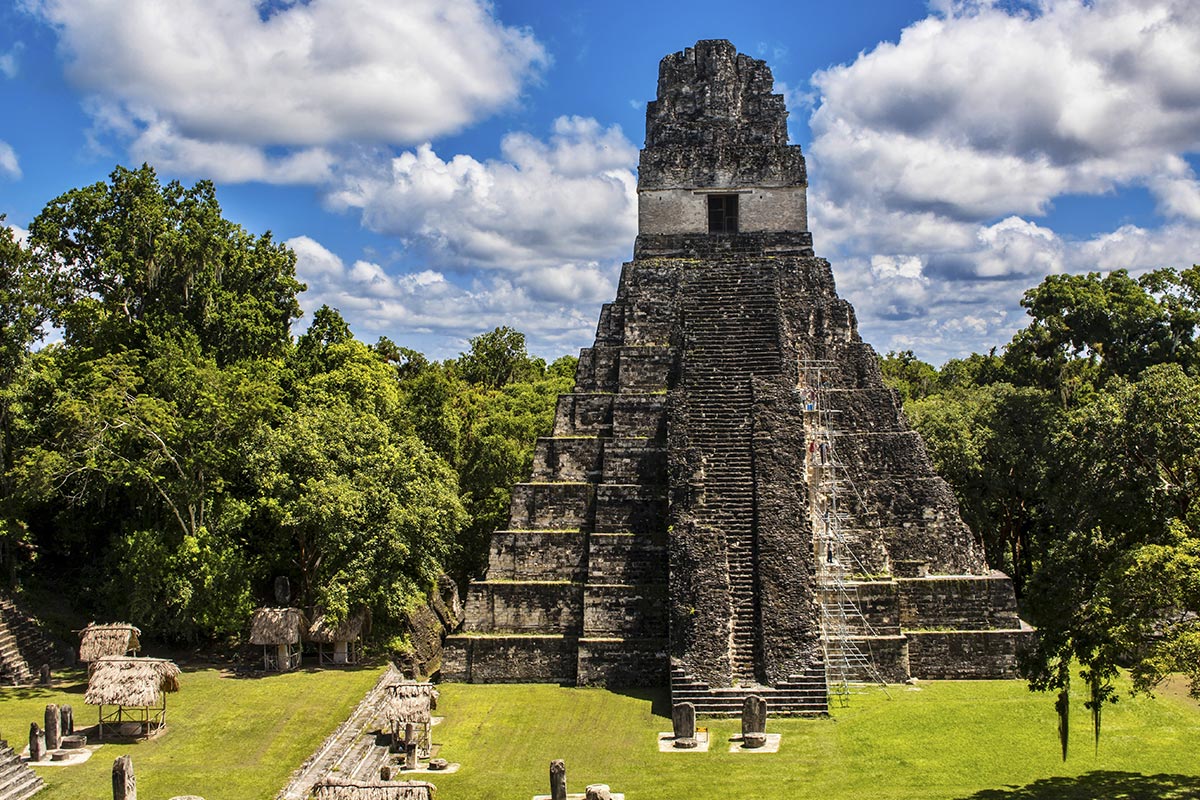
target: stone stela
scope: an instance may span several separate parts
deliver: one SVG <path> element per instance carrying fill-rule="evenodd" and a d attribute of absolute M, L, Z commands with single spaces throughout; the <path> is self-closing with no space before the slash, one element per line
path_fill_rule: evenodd
<path fill-rule="evenodd" d="M 673 703 L 690 702 L 696 714 L 737 716 L 750 695 L 769 703 L 773 716 L 827 712 L 830 592 L 820 577 L 834 559 L 820 539 L 829 522 L 827 458 L 834 444 L 845 479 L 857 488 L 836 510 L 847 538 L 848 592 L 862 612 L 848 632 L 885 680 L 1015 677 L 1017 649 L 1029 632 L 1019 622 L 1011 579 L 988 568 L 980 541 L 963 523 L 951 489 L 934 473 L 924 444 L 902 416 L 898 396 L 883 384 L 876 352 L 858 336 L 854 311 L 836 292 L 830 264 L 815 255 L 807 220 L 805 159 L 787 139 L 787 111 L 766 63 L 738 53 L 727 40 L 707 40 L 662 59 L 639 166 L 639 230 L 632 261 L 624 265 L 616 299 L 602 308 L 594 345 L 581 352 L 574 391 L 559 398 L 552 436 L 538 440 L 531 480 L 513 488 L 509 525 L 492 536 L 487 576 L 469 587 L 463 633 L 446 639 L 444 678 L 479 683 L 543 681 L 584 685 L 671 685 Z M 836 439 L 813 418 L 814 393 L 838 425 Z M 819 381 L 803 365 L 822 363 Z"/>

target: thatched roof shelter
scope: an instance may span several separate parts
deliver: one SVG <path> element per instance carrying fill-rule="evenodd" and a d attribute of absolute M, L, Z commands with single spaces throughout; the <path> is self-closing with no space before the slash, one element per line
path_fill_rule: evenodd
<path fill-rule="evenodd" d="M 334 778 L 326 778 L 314 786 L 314 797 L 318 800 L 432 800 L 436 789 L 433 784 L 422 781 L 409 781 L 365 782 Z"/>
<path fill-rule="evenodd" d="M 140 629 L 128 623 L 114 623 L 100 624 L 93 622 L 79 632 L 80 636 L 79 661 L 91 664 L 106 656 L 124 656 L 130 653 L 136 653 L 140 648 Z"/>
<path fill-rule="evenodd" d="M 164 693 L 178 691 L 180 670 L 173 662 L 163 659 L 141 657 L 105 656 L 94 662 L 84 701 L 90 705 L 109 705 L 127 707 L 158 707 L 164 704 Z"/>
<path fill-rule="evenodd" d="M 251 623 L 250 643 L 254 645 L 262 645 L 299 644 L 303 634 L 308 627 L 306 618 L 301 610 L 296 608 L 260 608 L 255 610 Z"/>
<path fill-rule="evenodd" d="M 431 722 L 431 711 L 438 693 L 431 683 L 403 683 L 387 686 L 382 703 L 384 717 L 394 729 L 405 724 L 424 725 Z"/>
<path fill-rule="evenodd" d="M 368 615 L 363 611 L 358 611 L 340 624 L 335 626 L 330 624 L 328 618 L 325 614 L 318 615 L 313 621 L 308 632 L 308 639 L 313 642 L 325 644 L 332 644 L 336 642 L 349 642 L 359 640 L 369 625 Z"/>

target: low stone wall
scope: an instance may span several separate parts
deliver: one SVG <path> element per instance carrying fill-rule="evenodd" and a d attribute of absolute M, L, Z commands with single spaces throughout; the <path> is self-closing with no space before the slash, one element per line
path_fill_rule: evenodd
<path fill-rule="evenodd" d="M 613 637 L 632 638 L 666 637 L 668 612 L 666 583 L 659 585 L 587 585 L 584 594 L 583 627 L 584 635 L 588 637 Z"/>
<path fill-rule="evenodd" d="M 578 641 L 575 637 L 557 636 L 503 636 L 454 635 L 447 638 L 444 645 L 441 676 L 443 680 L 476 683 L 522 683 L 531 682 L 576 684 Z"/>
<path fill-rule="evenodd" d="M 600 472 L 602 442 L 598 436 L 544 437 L 538 439 L 535 447 L 531 481 L 580 481 L 593 480 Z"/>
<path fill-rule="evenodd" d="M 647 437 L 665 439 L 665 394 L 620 394 L 611 399 L 609 420 L 614 437 Z"/>
<path fill-rule="evenodd" d="M 578 583 L 481 581 L 471 584 L 466 610 L 465 629 L 470 631 L 523 633 L 577 631 L 582 627 L 583 585 Z"/>
<path fill-rule="evenodd" d="M 932 680 L 959 679 L 1006 679 L 1018 677 L 1018 653 L 1031 643 L 1032 630 L 990 630 L 986 631 L 919 631 L 907 632 L 910 670 L 913 678 Z"/>
<path fill-rule="evenodd" d="M 643 639 L 617 638 L 581 638 L 578 643 L 578 657 L 577 678 L 579 685 L 600 685 L 612 687 L 639 686 L 665 686 L 669 678 L 668 640 L 664 637 Z"/>
<path fill-rule="evenodd" d="M 666 473 L 666 449 L 662 441 L 641 437 L 616 439 L 606 441 L 603 450 L 602 479 L 604 483 L 624 484 L 637 483 L 661 483 Z"/>
<path fill-rule="evenodd" d="M 621 348 L 618 367 L 619 383 L 622 392 L 643 392 L 665 391 L 672 362 L 672 353 L 667 345 L 653 344 L 655 345 L 627 346 Z"/>
<path fill-rule="evenodd" d="M 654 533 L 666 529 L 667 500 L 663 489 L 629 484 L 600 484 L 595 487 L 595 530 L 602 532 Z"/>
<path fill-rule="evenodd" d="M 588 571 L 592 580 L 596 582 L 618 584 L 643 583 L 664 583 L 668 580 L 665 534 L 665 530 L 658 536 L 650 534 L 592 533 L 589 538 Z"/>
<path fill-rule="evenodd" d="M 556 407 L 554 431 L 559 436 L 576 436 L 581 435 L 594 436 L 607 432 L 612 425 L 613 411 L 613 394 L 598 394 L 578 393 L 560 395 Z"/>
<path fill-rule="evenodd" d="M 509 528 L 519 530 L 544 529 L 581 529 L 588 519 L 593 486 L 587 483 L 521 483 L 512 488 Z"/>
<path fill-rule="evenodd" d="M 488 576 L 490 580 L 532 580 L 583 581 L 587 572 L 587 535 L 580 531 L 515 531 L 501 530 L 493 533 L 490 545 Z"/>
<path fill-rule="evenodd" d="M 984 576 L 938 576 L 910 579 L 898 578 L 901 624 L 906 631 L 910 629 L 946 629 L 957 630 L 1016 629 L 1020 627 L 1011 579 L 999 572 Z"/>
<path fill-rule="evenodd" d="M 902 683 L 910 677 L 910 656 L 909 643 L 905 636 L 878 636 L 852 639 L 860 651 L 871 660 L 882 678 L 888 683 Z M 870 674 L 854 672 L 850 676 L 851 680 L 870 682 L 874 679 Z"/>

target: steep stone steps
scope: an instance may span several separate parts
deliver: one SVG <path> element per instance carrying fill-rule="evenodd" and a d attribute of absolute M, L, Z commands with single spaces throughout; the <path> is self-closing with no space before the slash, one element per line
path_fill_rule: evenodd
<path fill-rule="evenodd" d="M 8 597 L 0 597 L 0 682 L 10 684 L 24 684 L 33 682 L 41 665 L 61 666 L 62 660 L 59 647 L 45 634 L 33 618 Z"/>
<path fill-rule="evenodd" d="M 4 740 L 0 740 L 0 800 L 24 800 L 33 796 L 44 787 L 43 779 L 32 768 L 22 761 L 19 755 Z"/>
<path fill-rule="evenodd" d="M 755 694 L 767 700 L 768 716 L 820 716 L 828 713 L 828 698 L 823 667 L 815 666 L 803 674 L 791 676 L 773 687 L 751 684 L 732 687 L 711 688 L 704 682 L 689 678 L 682 669 L 673 668 L 671 674 L 672 703 L 689 702 L 694 704 L 697 715 L 733 717 L 740 716 L 746 698 Z"/>

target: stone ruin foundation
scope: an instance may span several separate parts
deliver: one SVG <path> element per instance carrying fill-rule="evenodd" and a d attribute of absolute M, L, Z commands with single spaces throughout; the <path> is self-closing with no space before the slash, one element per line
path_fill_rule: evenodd
<path fill-rule="evenodd" d="M 509 525 L 492 536 L 487 577 L 469 586 L 463 631 L 446 639 L 442 678 L 470 682 L 555 682 L 572 685 L 671 685 L 673 702 L 692 702 L 697 713 L 737 715 L 751 694 L 769 702 L 772 714 L 824 713 L 831 659 L 845 645 L 870 654 L 876 673 L 887 680 L 1012 677 L 1027 628 L 1018 620 L 1012 582 L 986 565 L 980 540 L 962 522 L 953 492 L 933 471 L 924 443 L 903 417 L 897 395 L 883 384 L 876 352 L 859 337 L 852 307 L 837 295 L 829 262 L 815 256 L 807 222 L 805 161 L 798 146 L 787 144 L 786 109 L 768 66 L 715 39 L 666 57 L 661 61 L 657 99 L 647 105 L 647 132 L 639 169 L 639 231 L 632 261 L 624 265 L 616 298 L 602 308 L 594 345 L 581 352 L 574 391 L 559 398 L 552 435 L 537 441 L 531 481 L 513 487 Z M 843 493 L 836 508 L 850 568 L 838 590 L 851 597 L 860 613 L 835 647 L 827 608 L 836 601 L 826 580 L 834 554 L 821 543 L 831 504 L 826 458 L 835 441 L 840 473 L 855 491 Z M 818 396 L 824 420 L 837 420 L 835 439 L 811 411 Z"/>

